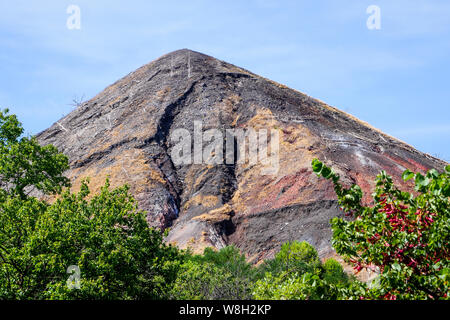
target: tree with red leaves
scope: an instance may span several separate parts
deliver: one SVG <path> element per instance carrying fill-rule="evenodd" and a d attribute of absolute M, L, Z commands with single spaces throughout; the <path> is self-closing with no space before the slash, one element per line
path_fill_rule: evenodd
<path fill-rule="evenodd" d="M 450 166 L 445 167 L 444 172 L 440 173 L 433 169 L 424 175 L 406 170 L 401 177 L 406 181 L 414 178 L 416 195 L 399 190 L 393 183 L 392 178 L 383 171 L 377 176 L 375 191 L 373 195 L 374 203 L 370 206 L 362 206 L 363 192 L 359 186 L 354 185 L 347 189 L 339 183 L 339 175 L 315 158 L 312 163 L 313 170 L 317 175 L 332 180 L 340 208 L 352 219 L 337 217 L 331 220 L 333 235 L 332 243 L 337 253 L 354 266 L 357 272 L 367 268 L 380 274 L 369 284 L 347 290 L 344 296 L 363 299 L 448 299 L 450 292 L 449 288 L 450 270 L 450 207 L 449 203 L 450 189 Z"/>

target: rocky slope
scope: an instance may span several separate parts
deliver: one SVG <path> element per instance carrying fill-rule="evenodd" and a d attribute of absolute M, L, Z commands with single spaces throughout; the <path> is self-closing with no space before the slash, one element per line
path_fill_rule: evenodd
<path fill-rule="evenodd" d="M 384 169 L 398 181 L 403 170 L 423 171 L 432 168 L 441 169 L 446 163 L 421 152 L 318 100 L 242 69 L 206 55 L 188 50 L 180 50 L 161 57 L 119 80 L 38 135 L 41 144 L 52 144 L 69 157 L 71 168 L 67 173 L 73 183 L 73 189 L 77 190 L 82 179 L 89 176 L 91 189 L 96 193 L 108 175 L 113 187 L 128 183 L 142 210 L 148 211 L 148 224 L 162 228 L 171 227 L 167 241 L 199 251 L 206 246 L 222 247 L 227 244 L 235 244 L 254 262 L 272 255 L 282 242 L 289 240 L 306 240 L 316 246 L 322 256 L 331 255 L 329 219 L 339 213 L 331 184 L 323 179 L 319 179 L 311 172 L 310 161 L 316 157 L 333 167 L 347 184 L 358 183 L 366 193 L 368 202 L 375 174 Z M 194 121 L 202 121 L 203 130 L 217 129 L 224 133 L 226 129 L 251 128 L 273 130 L 279 134 L 279 168 L 275 174 L 262 174 L 263 163 L 258 163 L 180 164 L 173 160 L 173 133 L 178 129 L 187 129 L 194 137 Z"/>

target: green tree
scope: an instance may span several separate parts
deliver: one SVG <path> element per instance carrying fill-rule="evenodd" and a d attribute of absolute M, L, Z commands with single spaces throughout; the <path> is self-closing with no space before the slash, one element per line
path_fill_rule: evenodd
<path fill-rule="evenodd" d="M 89 190 L 87 183 L 83 182 L 80 192 L 74 195 L 67 190 L 61 195 L 63 187 L 69 186 L 69 180 L 62 174 L 68 167 L 68 159 L 53 146 L 40 147 L 35 138 L 21 137 L 24 130 L 15 115 L 9 115 L 8 110 L 0 111 L 0 299 L 153 299 L 166 297 L 170 287 L 176 278 L 178 269 L 183 260 L 184 254 L 174 247 L 164 244 L 162 235 L 159 231 L 149 228 L 144 213 L 138 211 L 135 201 L 129 194 L 127 185 L 110 191 L 108 180 L 100 193 L 88 200 Z M 80 272 L 80 289 L 69 287 L 67 281 L 70 275 L 66 272 L 71 265 Z M 52 204 L 28 195 L 36 189 L 46 194 L 60 194 L 59 198 Z"/>
<path fill-rule="evenodd" d="M 296 273 L 290 274 L 286 272 L 275 275 L 271 273 L 266 273 L 265 277 L 255 282 L 253 293 L 254 298 L 258 300 L 320 300 L 337 299 L 337 295 L 338 291 L 332 286 L 331 286 L 317 275 L 308 272 L 301 275 Z"/>
<path fill-rule="evenodd" d="M 231 300 L 251 298 L 251 290 L 255 269 L 247 262 L 245 258 L 235 246 L 228 246 L 218 250 L 214 250 L 210 248 L 205 248 L 203 254 L 190 256 L 189 261 L 185 262 L 172 292 L 172 296 L 176 299 L 227 299 Z"/>
<path fill-rule="evenodd" d="M 450 263 L 449 259 L 450 251 L 448 244 L 450 240 L 450 166 L 446 167 L 444 172 L 440 173 L 433 169 L 424 175 L 406 170 L 402 177 L 406 181 L 414 178 L 416 194 L 399 190 L 393 183 L 392 178 L 383 171 L 377 176 L 375 191 L 373 195 L 374 205 L 364 207 L 361 202 L 363 195 L 361 188 L 357 184 L 345 189 L 339 182 L 339 175 L 315 158 L 312 163 L 313 171 L 322 176 L 333 181 L 339 204 L 346 214 L 353 218 L 350 220 L 337 217 L 331 220 L 333 235 L 332 243 L 338 254 L 354 265 L 355 270 L 370 269 L 380 274 L 367 288 L 357 288 L 356 297 L 378 299 L 435 299 L 448 298 L 449 294 Z"/>
<path fill-rule="evenodd" d="M 194 256 L 193 259 L 200 262 L 210 262 L 232 274 L 235 276 L 247 275 L 251 273 L 252 268 L 250 264 L 246 260 L 245 255 L 241 254 L 238 248 L 233 245 L 227 246 L 219 250 L 215 250 L 209 247 L 205 248 L 203 254 Z"/>
<path fill-rule="evenodd" d="M 326 260 L 324 264 L 322 265 L 323 271 L 323 276 L 322 274 L 323 279 L 329 283 L 332 283 L 337 285 L 340 284 L 346 284 L 350 281 L 348 276 L 344 271 L 342 266 L 339 262 L 332 258 Z"/>
<path fill-rule="evenodd" d="M 133 198 L 129 195 L 127 185 L 110 191 L 108 180 L 100 193 L 87 200 L 89 193 L 88 185 L 83 183 L 80 193 L 72 194 L 67 191 L 54 203 L 49 205 L 34 198 L 25 199 L 9 196 L 0 206 L 0 259 L 0 297 L 10 299 L 155 299 L 167 297 L 170 286 L 176 278 L 179 265 L 182 259 L 180 252 L 174 247 L 165 245 L 160 231 L 149 228 L 143 213 L 137 210 L 137 206 Z M 80 289 L 68 288 L 67 281 L 70 275 L 66 271 L 72 264 L 80 269 Z"/>
<path fill-rule="evenodd" d="M 69 180 L 62 175 L 65 170 L 69 168 L 67 157 L 59 152 L 54 146 L 50 145 L 42 147 L 38 143 L 34 137 L 21 137 L 23 133 L 23 129 L 21 124 L 15 115 L 8 115 L 8 108 L 3 111 L 0 110 L 0 200 L 7 195 L 16 195 L 24 199 L 31 190 L 37 189 L 45 193 L 57 193 L 61 192 L 62 188 L 69 186 Z"/>
<path fill-rule="evenodd" d="M 330 300 L 341 299 L 347 295 L 346 291 L 342 291 L 350 282 L 341 265 L 335 259 L 329 259 L 322 265 L 316 249 L 307 242 L 292 241 L 284 243 L 279 251 L 273 259 L 265 261 L 258 272 L 265 272 L 263 276 L 256 280 L 253 287 L 253 295 L 255 299 L 268 299 L 283 300 L 287 299 L 302 300 Z"/>
<path fill-rule="evenodd" d="M 210 262 L 197 262 L 190 259 L 182 265 L 177 278 L 171 290 L 170 294 L 172 299 L 191 300 L 226 300 L 245 299 L 245 289 L 239 281 L 230 273 Z"/>
<path fill-rule="evenodd" d="M 316 249 L 306 241 L 298 242 L 300 241 L 293 241 L 282 244 L 280 250 L 273 259 L 266 260 L 259 268 L 260 275 L 264 275 L 267 271 L 273 274 L 279 274 L 283 272 L 290 273 L 295 273 L 301 275 L 308 272 L 311 273 L 319 273 L 321 264 Z"/>
<path fill-rule="evenodd" d="M 280 251 L 276 254 L 275 259 L 281 262 L 284 266 L 284 270 L 288 272 L 297 272 L 306 270 L 311 271 L 320 266 L 320 262 L 317 251 L 312 245 L 305 241 L 300 242 L 298 241 L 294 241 L 290 242 L 287 242 L 282 245 Z"/>

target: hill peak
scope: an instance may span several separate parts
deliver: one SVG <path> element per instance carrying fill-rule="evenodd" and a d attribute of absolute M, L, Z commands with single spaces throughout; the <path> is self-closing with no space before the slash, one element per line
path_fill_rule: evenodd
<path fill-rule="evenodd" d="M 382 170 L 395 177 L 401 177 L 402 170 L 423 171 L 432 168 L 441 169 L 445 162 L 432 158 L 338 110 L 308 96 L 228 63 L 188 49 L 182 49 L 164 55 L 124 77 L 38 135 L 41 144 L 52 144 L 69 157 L 70 169 L 67 173 L 76 192 L 84 178 L 91 177 L 90 188 L 96 194 L 109 175 L 112 187 L 128 184 L 141 209 L 146 211 L 149 225 L 165 229 L 171 225 L 168 241 L 200 251 L 206 246 L 222 247 L 227 244 L 236 244 L 250 258 L 257 260 L 267 257 L 277 250 L 280 244 L 288 240 L 305 240 L 316 246 L 322 256 L 331 254 L 329 218 L 339 213 L 332 187 L 325 181 L 318 181 L 311 169 L 311 160 L 316 157 L 325 162 L 341 175 L 343 183 L 357 183 L 362 187 L 368 200 L 375 176 Z M 201 123 L 200 138 L 203 143 L 203 133 L 210 128 L 222 133 L 229 129 L 276 131 L 279 137 L 278 170 L 273 175 L 261 175 L 263 163 L 176 163 L 173 152 L 177 145 L 176 134 L 181 131 L 189 140 L 196 135 L 195 123 Z"/>

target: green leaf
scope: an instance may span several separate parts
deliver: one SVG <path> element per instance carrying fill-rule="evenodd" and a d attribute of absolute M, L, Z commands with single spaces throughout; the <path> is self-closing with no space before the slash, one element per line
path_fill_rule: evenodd
<path fill-rule="evenodd" d="M 312 167 L 314 172 L 318 174 L 321 172 L 323 165 L 324 164 L 317 159 L 313 159 L 312 162 Z"/>
<path fill-rule="evenodd" d="M 341 177 L 337 174 L 334 174 L 332 177 L 332 182 L 333 180 L 334 184 L 338 184 L 338 182 L 340 178 Z"/>
<path fill-rule="evenodd" d="M 393 264 L 392 265 L 392 269 L 394 270 L 399 271 L 401 270 L 401 266 L 396 262 Z"/>
<path fill-rule="evenodd" d="M 321 173 L 323 177 L 328 179 L 331 175 L 332 174 L 332 170 L 329 168 L 325 166 L 324 165 L 321 171 Z"/>
<path fill-rule="evenodd" d="M 450 184 L 447 184 L 447 185 L 443 187 L 442 192 L 442 194 L 446 197 L 450 197 Z"/>
<path fill-rule="evenodd" d="M 437 170 L 436 169 L 432 169 L 428 171 L 427 176 L 429 178 L 438 178 L 439 174 Z"/>
<path fill-rule="evenodd" d="M 402 190 L 401 195 L 401 200 L 407 200 L 411 199 L 412 195 L 410 193 L 406 192 L 403 192 Z"/>
<path fill-rule="evenodd" d="M 426 177 L 425 177 L 419 173 L 417 173 L 415 177 L 415 183 L 417 192 L 419 190 L 420 190 L 429 185 L 430 181 L 430 179 Z"/>
<path fill-rule="evenodd" d="M 402 175 L 402 179 L 405 181 L 407 181 L 414 177 L 414 172 L 412 172 L 408 169 L 404 171 Z"/>
<path fill-rule="evenodd" d="M 348 202 L 354 202 L 355 200 L 354 196 L 350 194 L 348 194 L 344 196 L 344 199 Z"/>

